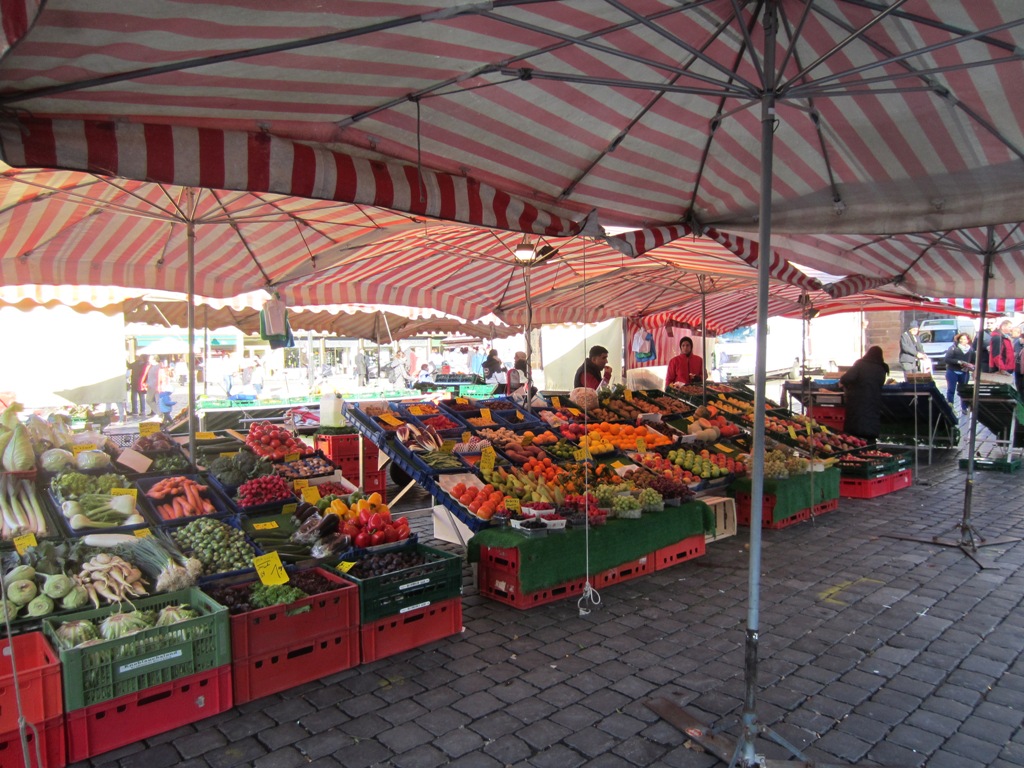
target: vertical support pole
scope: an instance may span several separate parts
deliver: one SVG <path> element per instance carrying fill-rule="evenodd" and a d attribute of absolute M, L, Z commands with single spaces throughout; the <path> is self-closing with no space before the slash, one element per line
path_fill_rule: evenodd
<path fill-rule="evenodd" d="M 976 549 L 970 521 L 974 482 L 977 423 L 982 353 L 989 287 L 989 281 L 995 253 L 995 236 L 993 227 L 989 227 L 987 247 L 984 257 L 982 293 L 978 332 L 975 341 L 975 373 L 972 391 L 972 399 L 967 471 L 965 484 L 963 512 L 960 528 L 961 536 L 960 545 Z"/>
<path fill-rule="evenodd" d="M 532 391 L 533 383 L 532 377 L 533 365 L 532 340 L 533 315 L 531 292 L 531 265 L 528 263 L 523 266 L 523 270 L 526 305 L 525 344 L 527 375 L 527 388 L 526 411 L 532 414 L 532 397 L 528 394 Z"/>
<path fill-rule="evenodd" d="M 209 367 L 209 349 L 210 345 L 208 313 L 208 305 L 204 304 L 203 310 L 204 320 L 204 348 L 203 352 L 204 368 L 203 394 L 208 395 Z"/>
<path fill-rule="evenodd" d="M 776 95 L 775 52 L 777 28 L 777 0 L 768 0 L 764 6 L 763 23 L 765 35 L 765 45 L 763 65 L 765 81 L 761 107 L 761 176 L 759 214 L 759 242 L 756 343 L 754 419 L 752 437 L 752 477 L 747 629 L 746 633 L 744 681 L 745 685 L 741 737 L 737 747 L 737 756 L 742 766 L 760 765 L 755 749 L 755 740 L 758 730 L 756 711 L 756 695 L 758 667 L 759 617 L 764 481 L 767 323 L 773 176 L 773 141 L 776 117 L 775 105 Z"/>
<path fill-rule="evenodd" d="M 701 275 L 699 279 L 701 288 L 701 322 L 702 344 L 702 364 L 706 370 L 707 362 L 707 351 L 706 298 L 707 293 L 705 283 L 705 276 Z M 706 407 L 707 403 L 707 378 L 701 370 L 702 392 L 702 405 Z"/>
<path fill-rule="evenodd" d="M 194 220 L 195 206 L 195 190 L 189 187 L 186 191 L 187 199 L 187 302 L 188 383 L 187 392 L 188 403 L 187 407 L 189 454 L 192 461 L 196 462 L 196 429 L 195 352 L 194 348 L 195 342 L 195 224 Z"/>

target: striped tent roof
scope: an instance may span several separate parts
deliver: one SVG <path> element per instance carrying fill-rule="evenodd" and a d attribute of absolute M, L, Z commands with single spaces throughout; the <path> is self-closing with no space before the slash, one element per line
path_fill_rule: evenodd
<path fill-rule="evenodd" d="M 596 224 L 653 230 L 688 223 L 751 241 L 759 221 L 765 9 L 779 10 L 771 230 L 791 235 L 947 231 L 1024 220 L 1024 103 L 1017 90 L 1024 79 L 1024 7 L 1010 0 L 947 0 L 870 3 L 863 0 L 781 0 L 771 3 L 564 0 L 454 4 L 426 0 L 375 0 L 337 4 L 140 0 L 115 6 L 71 0 L 16 0 L 0 5 L 8 47 L 0 53 L 0 152 L 12 165 L 60 167 L 174 184 L 314 197 L 550 237 L 594 233 Z M 888 279 L 900 273 L 919 294 L 959 295 L 976 271 L 958 260 L 919 274 L 901 258 L 885 272 L 888 257 L 855 241 L 823 239 L 816 258 L 830 273 Z M 317 252 L 316 235 L 309 246 L 290 250 L 274 273 L 299 274 Z M 1020 295 L 1013 270 L 993 280 L 993 296 Z M 240 271 L 227 268 L 222 285 L 232 285 Z"/>

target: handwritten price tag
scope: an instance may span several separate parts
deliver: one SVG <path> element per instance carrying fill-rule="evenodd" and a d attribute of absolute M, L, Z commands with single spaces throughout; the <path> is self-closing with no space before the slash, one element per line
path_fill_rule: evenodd
<path fill-rule="evenodd" d="M 301 479 L 299 480 L 293 480 L 293 488 L 296 490 L 301 490 L 309 487 L 309 479 Z"/>
<path fill-rule="evenodd" d="M 493 471 L 497 456 L 496 453 L 492 447 L 488 446 L 483 449 L 481 453 L 480 468 L 482 473 L 487 474 Z"/>
<path fill-rule="evenodd" d="M 574 451 L 573 455 L 576 460 L 579 461 L 587 460 L 593 458 L 588 447 L 584 447 Z"/>
<path fill-rule="evenodd" d="M 447 439 L 442 442 L 440 450 L 441 452 L 449 454 L 453 453 L 456 441 L 451 439 Z"/>
<path fill-rule="evenodd" d="M 561 408 L 561 402 L 559 397 L 553 395 L 552 399 L 552 403 L 555 408 Z"/>
<path fill-rule="evenodd" d="M 111 496 L 125 495 L 130 496 L 137 501 L 138 490 L 134 488 L 112 488 L 110 492 Z"/>
<path fill-rule="evenodd" d="M 645 438 L 637 438 L 636 443 L 637 451 L 644 454 L 647 450 L 647 446 Z"/>
<path fill-rule="evenodd" d="M 385 413 L 378 417 L 382 421 L 387 424 L 393 426 L 401 426 L 405 423 L 403 421 L 390 413 Z"/>
<path fill-rule="evenodd" d="M 287 462 L 292 462 L 300 460 L 300 455 L 297 453 L 292 453 L 287 455 L 283 458 Z"/>
<path fill-rule="evenodd" d="M 824 434 L 830 434 L 830 433 L 826 426 L 824 425 L 820 425 L 820 431 Z"/>
<path fill-rule="evenodd" d="M 569 413 L 575 416 L 579 416 L 583 414 L 582 413 L 579 409 L 572 407 L 566 409 L 570 412 Z"/>
<path fill-rule="evenodd" d="M 797 438 L 796 432 L 793 426 L 791 424 L 788 428 L 789 435 L 791 439 L 796 440 Z"/>
<path fill-rule="evenodd" d="M 623 395 L 624 393 L 624 399 L 628 402 L 632 402 L 633 398 L 633 391 L 629 389 L 625 389 Z"/>
<path fill-rule="evenodd" d="M 506 496 L 504 499 L 504 503 L 505 509 L 509 512 L 521 512 L 521 506 L 520 501 L 517 497 Z"/>
<path fill-rule="evenodd" d="M 806 421 L 806 431 L 808 436 L 812 436 L 812 426 L 810 421 Z"/>
<path fill-rule="evenodd" d="M 96 450 L 96 445 L 89 443 L 85 443 L 81 444 L 73 445 L 71 449 L 74 456 L 76 456 L 81 453 L 85 451 Z"/>
<path fill-rule="evenodd" d="M 461 438 L 461 442 L 466 443 L 470 442 L 471 436 L 471 432 L 467 430 L 462 433 Z"/>
<path fill-rule="evenodd" d="M 418 416 L 427 415 L 428 412 L 427 409 L 420 405 L 411 405 L 407 409 L 411 415 Z"/>
<path fill-rule="evenodd" d="M 34 533 L 29 533 L 14 537 L 13 542 L 15 549 L 19 555 L 24 555 L 28 548 L 37 546 L 37 541 Z"/>
<path fill-rule="evenodd" d="M 524 416 L 522 412 L 521 412 L 517 410 L 515 412 L 517 421 L 521 421 L 524 420 Z"/>
<path fill-rule="evenodd" d="M 149 436 L 160 432 L 161 424 L 158 422 L 141 422 L 139 425 L 139 432 L 141 437 Z"/>
<path fill-rule="evenodd" d="M 342 573 L 347 573 L 356 565 L 356 561 L 343 561 L 335 568 Z"/>
<path fill-rule="evenodd" d="M 212 432 L 197 432 L 194 437 L 198 440 L 213 440 L 217 439 L 216 433 Z"/>
<path fill-rule="evenodd" d="M 219 457 L 230 458 L 236 456 L 240 452 L 236 451 L 234 452 L 223 452 L 219 453 Z"/>
<path fill-rule="evenodd" d="M 298 505 L 294 503 L 283 505 L 282 510 L 282 514 L 287 515 L 293 515 L 297 511 Z"/>
<path fill-rule="evenodd" d="M 253 530 L 270 530 L 275 529 L 279 527 L 277 521 L 267 521 L 269 522 L 255 523 L 253 525 Z"/>
<path fill-rule="evenodd" d="M 491 414 L 491 410 L 488 408 L 481 408 L 481 416 L 483 420 L 489 421 L 493 421 Z"/>
<path fill-rule="evenodd" d="M 268 586 L 288 583 L 289 577 L 280 559 L 278 552 L 274 551 L 263 555 L 254 557 L 252 562 L 262 583 Z"/>
<path fill-rule="evenodd" d="M 322 498 L 319 489 L 315 486 L 307 486 L 302 489 L 302 497 L 304 501 L 311 504 L 315 504 Z"/>
<path fill-rule="evenodd" d="M 456 403 L 461 404 L 468 404 L 469 402 L 468 398 L 462 397 L 457 397 L 456 399 Z"/>
<path fill-rule="evenodd" d="M 530 434 L 522 436 L 521 443 L 524 447 L 532 444 L 534 440 L 534 435 Z"/>
<path fill-rule="evenodd" d="M 152 536 L 151 530 L 148 528 L 141 528 L 133 531 L 134 535 L 138 538 L 147 538 Z"/>

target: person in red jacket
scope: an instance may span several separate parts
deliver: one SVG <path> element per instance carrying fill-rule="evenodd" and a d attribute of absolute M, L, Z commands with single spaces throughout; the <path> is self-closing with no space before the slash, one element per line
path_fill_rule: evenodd
<path fill-rule="evenodd" d="M 1015 367 L 1014 362 L 1013 344 L 1010 333 L 1012 322 L 1006 319 L 999 324 L 998 329 L 992 333 L 989 352 L 989 366 L 992 373 L 1008 376 L 1012 375 Z"/>
<path fill-rule="evenodd" d="M 683 385 L 700 382 L 708 377 L 701 357 L 693 354 L 693 341 L 689 336 L 683 336 L 679 342 L 680 354 L 672 358 L 669 362 L 666 378 L 666 387 L 676 384 Z"/>

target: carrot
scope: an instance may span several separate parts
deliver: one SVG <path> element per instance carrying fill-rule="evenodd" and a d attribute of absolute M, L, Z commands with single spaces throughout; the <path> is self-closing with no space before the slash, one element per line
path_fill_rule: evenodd
<path fill-rule="evenodd" d="M 200 497 L 195 482 L 184 486 L 184 497 L 191 508 L 193 515 L 200 515 L 203 511 L 202 501 Z"/>

